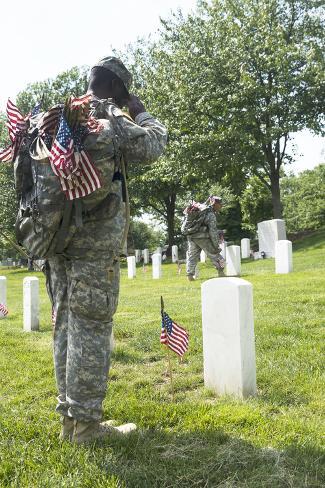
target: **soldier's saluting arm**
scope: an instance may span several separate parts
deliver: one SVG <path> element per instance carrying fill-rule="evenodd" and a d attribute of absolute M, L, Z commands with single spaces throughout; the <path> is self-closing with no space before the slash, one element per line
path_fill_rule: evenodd
<path fill-rule="evenodd" d="M 146 112 L 145 107 L 138 97 L 134 95 L 130 95 L 127 103 L 130 115 L 130 118 L 121 112 L 116 114 L 116 119 L 121 130 L 121 150 L 127 163 L 135 162 L 146 163 L 154 161 L 162 154 L 167 142 L 167 130 L 163 124 L 153 117 L 150 113 Z"/>

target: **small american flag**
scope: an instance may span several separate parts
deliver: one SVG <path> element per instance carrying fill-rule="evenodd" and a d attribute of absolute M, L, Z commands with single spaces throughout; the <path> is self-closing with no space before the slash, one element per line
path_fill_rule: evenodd
<path fill-rule="evenodd" d="M 11 141 L 11 145 L 0 151 L 0 160 L 4 162 L 8 161 L 12 161 L 15 157 L 18 151 L 23 138 L 23 135 L 27 127 L 26 120 L 21 113 L 14 103 L 9 99 L 8 100 L 6 109 L 7 117 L 7 121 L 6 125 L 8 129 L 9 135 Z"/>
<path fill-rule="evenodd" d="M 0 149 L 0 161 L 5 162 L 11 161 L 12 159 L 12 149 L 11 145 L 3 149 Z"/>
<path fill-rule="evenodd" d="M 91 93 L 87 93 L 79 97 L 72 98 L 70 105 L 70 108 L 73 109 L 84 106 L 88 105 L 90 103 L 92 96 L 92 94 Z"/>
<path fill-rule="evenodd" d="M 64 116 L 61 115 L 58 132 L 52 146 L 50 154 L 50 159 L 52 168 L 55 174 L 59 177 L 62 189 L 70 201 L 88 195 L 101 187 L 101 183 L 98 171 L 83 148 L 82 141 L 86 133 L 84 127 L 80 126 L 72 132 Z"/>
<path fill-rule="evenodd" d="M 7 308 L 4 304 L 0 304 L 0 319 L 4 318 L 6 317 L 8 313 L 8 309 Z"/>
<path fill-rule="evenodd" d="M 182 357 L 188 348 L 189 340 L 189 335 L 187 331 L 176 323 L 170 318 L 166 312 L 162 311 L 162 326 L 160 338 L 160 342 L 165 345 L 177 354 Z"/>
<path fill-rule="evenodd" d="M 6 111 L 8 120 L 6 124 L 11 142 L 11 145 L 0 151 L 0 161 L 6 162 L 14 160 L 18 152 L 26 131 L 27 129 L 27 122 L 30 117 L 38 114 L 41 108 L 41 104 L 39 102 L 26 117 L 23 116 L 15 104 L 9 99 L 8 99 Z"/>

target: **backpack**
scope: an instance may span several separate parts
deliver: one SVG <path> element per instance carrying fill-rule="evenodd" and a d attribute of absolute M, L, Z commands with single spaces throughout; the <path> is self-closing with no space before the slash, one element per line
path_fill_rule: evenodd
<path fill-rule="evenodd" d="M 73 212 L 76 216 L 76 221 L 82 226 L 82 213 L 101 211 L 108 218 L 114 217 L 120 208 L 121 200 L 116 190 L 121 181 L 113 181 L 116 173 L 119 154 L 115 136 L 112 135 L 112 140 L 106 144 L 96 144 L 96 135 L 92 134 L 93 144 L 90 150 L 94 164 L 100 169 L 101 175 L 105 183 L 101 189 L 88 196 L 72 200 L 68 200 L 61 188 L 59 178 L 54 174 L 48 157 L 49 152 L 43 140 L 39 135 L 37 129 L 29 131 L 21 145 L 18 153 L 14 161 L 14 173 L 15 185 L 19 203 L 18 213 L 15 226 L 15 231 L 17 242 L 26 249 L 30 257 L 34 259 L 45 259 L 63 251 Z M 112 130 L 112 125 L 105 119 L 107 130 Z"/>
<path fill-rule="evenodd" d="M 207 206 L 194 202 L 184 209 L 185 216 L 181 228 L 182 233 L 186 236 L 194 234 L 200 231 L 200 230 L 204 224 L 205 217 L 210 210 L 210 207 L 205 207 Z"/>

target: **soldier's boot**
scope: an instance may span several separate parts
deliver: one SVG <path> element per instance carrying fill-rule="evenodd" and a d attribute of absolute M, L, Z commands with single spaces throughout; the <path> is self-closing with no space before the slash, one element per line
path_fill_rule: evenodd
<path fill-rule="evenodd" d="M 125 424 L 115 427 L 110 423 L 113 421 L 99 422 L 84 422 L 76 420 L 74 424 L 74 429 L 72 438 L 72 442 L 77 444 L 81 444 L 96 441 L 94 440 L 105 439 L 112 437 L 121 436 L 126 435 L 133 431 L 137 428 L 135 424 L 131 423 Z"/>
<path fill-rule="evenodd" d="M 74 419 L 71 417 L 63 416 L 61 421 L 62 425 L 60 435 L 60 440 L 71 440 L 72 438 L 74 427 Z"/>
<path fill-rule="evenodd" d="M 218 272 L 218 277 L 224 277 L 226 276 L 224 270 L 225 269 L 219 269 L 217 270 Z"/>
<path fill-rule="evenodd" d="M 189 281 L 195 281 L 195 279 L 193 275 L 191 274 L 187 275 L 188 282 Z"/>

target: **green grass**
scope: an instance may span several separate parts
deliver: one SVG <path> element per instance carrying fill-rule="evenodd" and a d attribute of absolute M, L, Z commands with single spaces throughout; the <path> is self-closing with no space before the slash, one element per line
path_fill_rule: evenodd
<path fill-rule="evenodd" d="M 150 267 L 146 274 L 139 268 L 136 280 L 127 280 L 126 269 L 122 268 L 121 299 L 115 322 L 116 349 L 113 357 L 108 394 L 104 405 L 106 418 L 136 422 L 140 429 L 127 440 L 112 440 L 86 447 L 77 447 L 58 441 L 59 419 L 54 412 L 56 391 L 53 373 L 51 342 L 50 307 L 46 294 L 43 277 L 37 273 L 41 280 L 41 332 L 27 334 L 22 331 L 22 280 L 28 274 L 23 270 L 0 270 L 8 279 L 8 305 L 11 313 L 0 325 L 0 486 L 23 487 L 321 487 L 325 485 L 323 440 L 324 436 L 324 358 L 323 343 L 324 310 L 325 232 L 319 232 L 295 244 L 294 273 L 287 275 L 274 275 L 274 260 L 244 261 L 241 276 L 253 284 L 257 366 L 258 397 L 242 401 L 228 397 L 218 398 L 204 388 L 202 372 L 202 346 L 200 300 L 200 284 L 215 275 L 211 265 L 201 265 L 200 279 L 192 284 L 186 281 L 184 266 L 180 276 L 174 264 L 163 265 L 163 280 L 152 280 Z M 166 355 L 159 343 L 161 293 L 169 314 L 190 331 L 190 351 L 182 365 L 173 360 L 175 397 L 172 401 L 166 369 Z"/>

